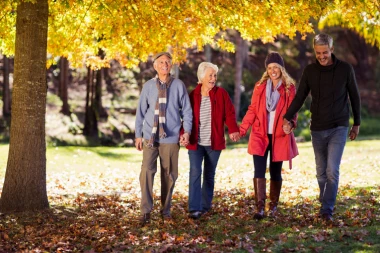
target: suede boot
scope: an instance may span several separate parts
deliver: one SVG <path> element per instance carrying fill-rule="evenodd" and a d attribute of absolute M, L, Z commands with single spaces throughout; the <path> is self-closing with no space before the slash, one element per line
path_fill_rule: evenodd
<path fill-rule="evenodd" d="M 266 179 L 264 178 L 254 178 L 255 199 L 256 203 L 256 207 L 257 209 L 255 215 L 254 213 L 254 218 L 257 219 L 263 219 L 265 215 L 265 209 L 266 189 Z"/>
<path fill-rule="evenodd" d="M 270 180 L 270 198 L 269 211 L 268 215 L 272 217 L 275 217 L 277 213 L 277 207 L 279 200 L 282 184 L 282 180 L 278 181 Z"/>

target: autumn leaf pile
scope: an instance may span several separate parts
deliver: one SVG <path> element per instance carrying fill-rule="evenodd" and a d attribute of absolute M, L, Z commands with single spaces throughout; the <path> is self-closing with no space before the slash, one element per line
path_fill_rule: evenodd
<path fill-rule="evenodd" d="M 173 221 L 167 222 L 162 220 L 159 212 L 160 200 L 160 185 L 158 172 L 155 181 L 155 200 L 151 223 L 142 228 L 138 222 L 140 189 L 138 179 L 142 154 L 132 149 L 120 149 L 104 148 L 109 153 L 104 153 L 95 148 L 70 149 L 71 160 L 66 159 L 64 153 L 70 148 L 48 149 L 48 194 L 51 208 L 45 211 L 13 214 L 0 214 L 0 252 L 259 252 L 352 252 L 356 251 L 369 252 L 380 252 L 380 214 L 379 210 L 380 176 L 380 141 L 362 141 L 347 145 L 341 167 L 341 180 L 333 223 L 325 223 L 317 216 L 320 205 L 317 200 L 318 187 L 315 177 L 313 156 L 310 143 L 300 144 L 300 156 L 294 160 L 293 169 L 289 170 L 285 162 L 283 172 L 283 187 L 280 199 L 280 215 L 276 218 L 269 218 L 259 221 L 253 219 L 254 205 L 252 179 L 252 158 L 246 152 L 246 148 L 234 148 L 223 151 L 217 169 L 215 192 L 212 211 L 202 216 L 200 220 L 189 220 L 187 210 L 188 173 L 187 151 L 180 149 L 180 174 L 175 189 L 172 209 Z"/>

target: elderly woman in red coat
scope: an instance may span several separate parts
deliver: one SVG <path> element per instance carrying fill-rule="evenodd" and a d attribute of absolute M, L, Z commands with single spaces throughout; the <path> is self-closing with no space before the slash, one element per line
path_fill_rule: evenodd
<path fill-rule="evenodd" d="M 238 141 L 240 138 L 239 128 L 236 122 L 235 111 L 234 107 L 227 91 L 220 87 L 216 86 L 218 67 L 210 62 L 203 62 L 199 65 L 197 74 L 199 82 L 195 88 L 190 94 L 190 99 L 193 111 L 193 123 L 191 135 L 188 143 L 184 143 L 181 138 L 181 145 L 185 145 L 188 150 L 190 164 L 189 181 L 189 217 L 195 219 L 199 219 L 202 214 L 209 211 L 211 207 L 214 191 L 214 181 L 218 161 L 222 150 L 226 148 L 225 133 L 225 124 L 228 128 L 229 137 L 233 141 Z"/>
<path fill-rule="evenodd" d="M 283 123 L 283 117 L 295 96 L 296 87 L 295 82 L 286 71 L 284 67 L 284 62 L 281 56 L 276 52 L 272 52 L 266 57 L 265 64 L 266 70 L 261 79 L 255 85 L 250 105 L 244 117 L 240 126 L 240 132 L 241 136 L 245 136 L 250 127 L 252 126 L 248 144 L 248 153 L 253 155 L 254 169 L 254 179 L 253 177 L 256 206 L 257 209 L 254 218 L 259 219 L 265 218 L 266 182 L 265 176 L 267 165 L 267 160 L 269 152 L 270 162 L 269 168 L 270 176 L 270 190 L 269 197 L 270 199 L 269 212 L 270 217 L 276 215 L 279 198 L 282 185 L 282 178 L 281 173 L 283 161 L 290 161 L 291 167 L 291 159 L 298 155 L 298 151 L 293 132 L 286 135 L 282 127 Z M 294 127 L 297 119 L 293 118 Z"/>

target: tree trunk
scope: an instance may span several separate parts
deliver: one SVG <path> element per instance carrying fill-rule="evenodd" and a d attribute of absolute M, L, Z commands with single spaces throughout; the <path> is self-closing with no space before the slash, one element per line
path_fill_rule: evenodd
<path fill-rule="evenodd" d="M 297 33 L 296 37 L 297 47 L 299 51 L 299 53 L 296 59 L 299 64 L 299 68 L 300 70 L 304 70 L 308 63 L 308 60 L 306 55 L 307 51 L 308 51 L 307 46 L 308 41 L 302 40 L 302 35 L 299 33 Z M 304 71 L 297 71 L 295 77 L 297 81 L 301 80 L 301 79 L 303 72 Z"/>
<path fill-rule="evenodd" d="M 98 128 L 96 112 L 94 104 L 95 94 L 94 96 L 95 90 L 95 86 L 93 81 L 94 77 L 94 72 L 89 66 L 88 68 L 87 83 L 86 98 L 85 119 L 83 133 L 86 136 L 96 138 L 98 137 Z"/>
<path fill-rule="evenodd" d="M 235 63 L 235 76 L 234 97 L 234 103 L 236 114 L 236 119 L 240 118 L 239 117 L 240 111 L 241 86 L 242 82 L 243 68 L 245 50 L 245 43 L 241 36 L 239 32 L 237 32 L 236 42 Z"/>
<path fill-rule="evenodd" d="M 28 2 L 20 2 L 17 8 L 14 79 L 12 106 L 12 118 L 11 122 L 9 152 L 5 178 L 0 204 L 1 212 L 20 211 L 25 211 L 48 208 L 49 206 L 46 189 L 46 155 L 45 132 L 46 94 L 47 93 L 46 70 L 47 35 L 48 25 L 48 0 L 36 0 L 35 4 Z"/>
<path fill-rule="evenodd" d="M 108 116 L 108 114 L 104 108 L 102 104 L 102 91 L 104 80 L 104 68 L 100 68 L 102 69 L 97 70 L 96 75 L 96 86 L 95 101 L 95 105 L 96 111 L 99 116 L 100 119 L 104 119 L 106 120 Z"/>
<path fill-rule="evenodd" d="M 107 92 L 112 94 L 113 98 L 115 95 L 115 90 L 112 85 L 112 78 L 110 74 L 110 73 L 112 66 L 112 64 L 110 68 L 104 68 L 104 79 L 106 84 L 106 88 Z"/>
<path fill-rule="evenodd" d="M 59 93 L 59 97 L 60 97 L 63 104 L 62 103 L 61 113 L 68 116 L 71 114 L 70 109 L 68 102 L 68 92 L 69 74 L 68 70 L 69 68 L 69 64 L 67 58 L 61 56 L 60 61 L 60 74 Z"/>
<path fill-rule="evenodd" d="M 9 118 L 11 114 L 11 108 L 10 103 L 11 105 L 10 92 L 9 80 L 10 68 L 9 63 L 10 59 L 4 55 L 4 75 L 3 94 L 3 115 L 5 119 L 9 119 Z"/>
<path fill-rule="evenodd" d="M 178 64 L 174 64 L 173 68 L 174 72 L 174 78 L 177 78 L 178 80 L 179 76 L 179 68 Z"/>
<path fill-rule="evenodd" d="M 350 50 L 349 50 L 354 56 L 357 62 L 357 66 L 355 66 L 358 71 L 356 71 L 356 75 L 358 76 L 366 82 L 369 80 L 372 75 L 373 77 L 372 71 L 375 69 L 370 66 L 368 54 L 368 48 L 364 39 L 355 32 L 351 30 L 347 29 L 344 30 L 344 35 L 345 35 L 347 39 L 346 40 Z"/>
<path fill-rule="evenodd" d="M 212 50 L 210 45 L 208 44 L 207 43 L 204 47 L 205 58 L 207 62 L 211 62 L 212 60 Z"/>

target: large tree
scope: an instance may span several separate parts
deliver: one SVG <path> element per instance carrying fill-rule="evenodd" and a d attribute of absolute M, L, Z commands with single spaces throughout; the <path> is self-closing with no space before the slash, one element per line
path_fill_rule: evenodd
<path fill-rule="evenodd" d="M 7 167 L 3 189 L 0 202 L 0 208 L 1 212 L 30 210 L 48 208 L 48 202 L 46 188 L 46 159 L 45 126 L 46 96 L 47 91 L 46 74 L 46 57 L 48 22 L 48 0 L 36 0 L 35 3 L 25 2 L 20 3 L 17 7 L 16 36 L 14 70 L 14 80 L 12 106 L 12 113 L 9 152 Z"/>

